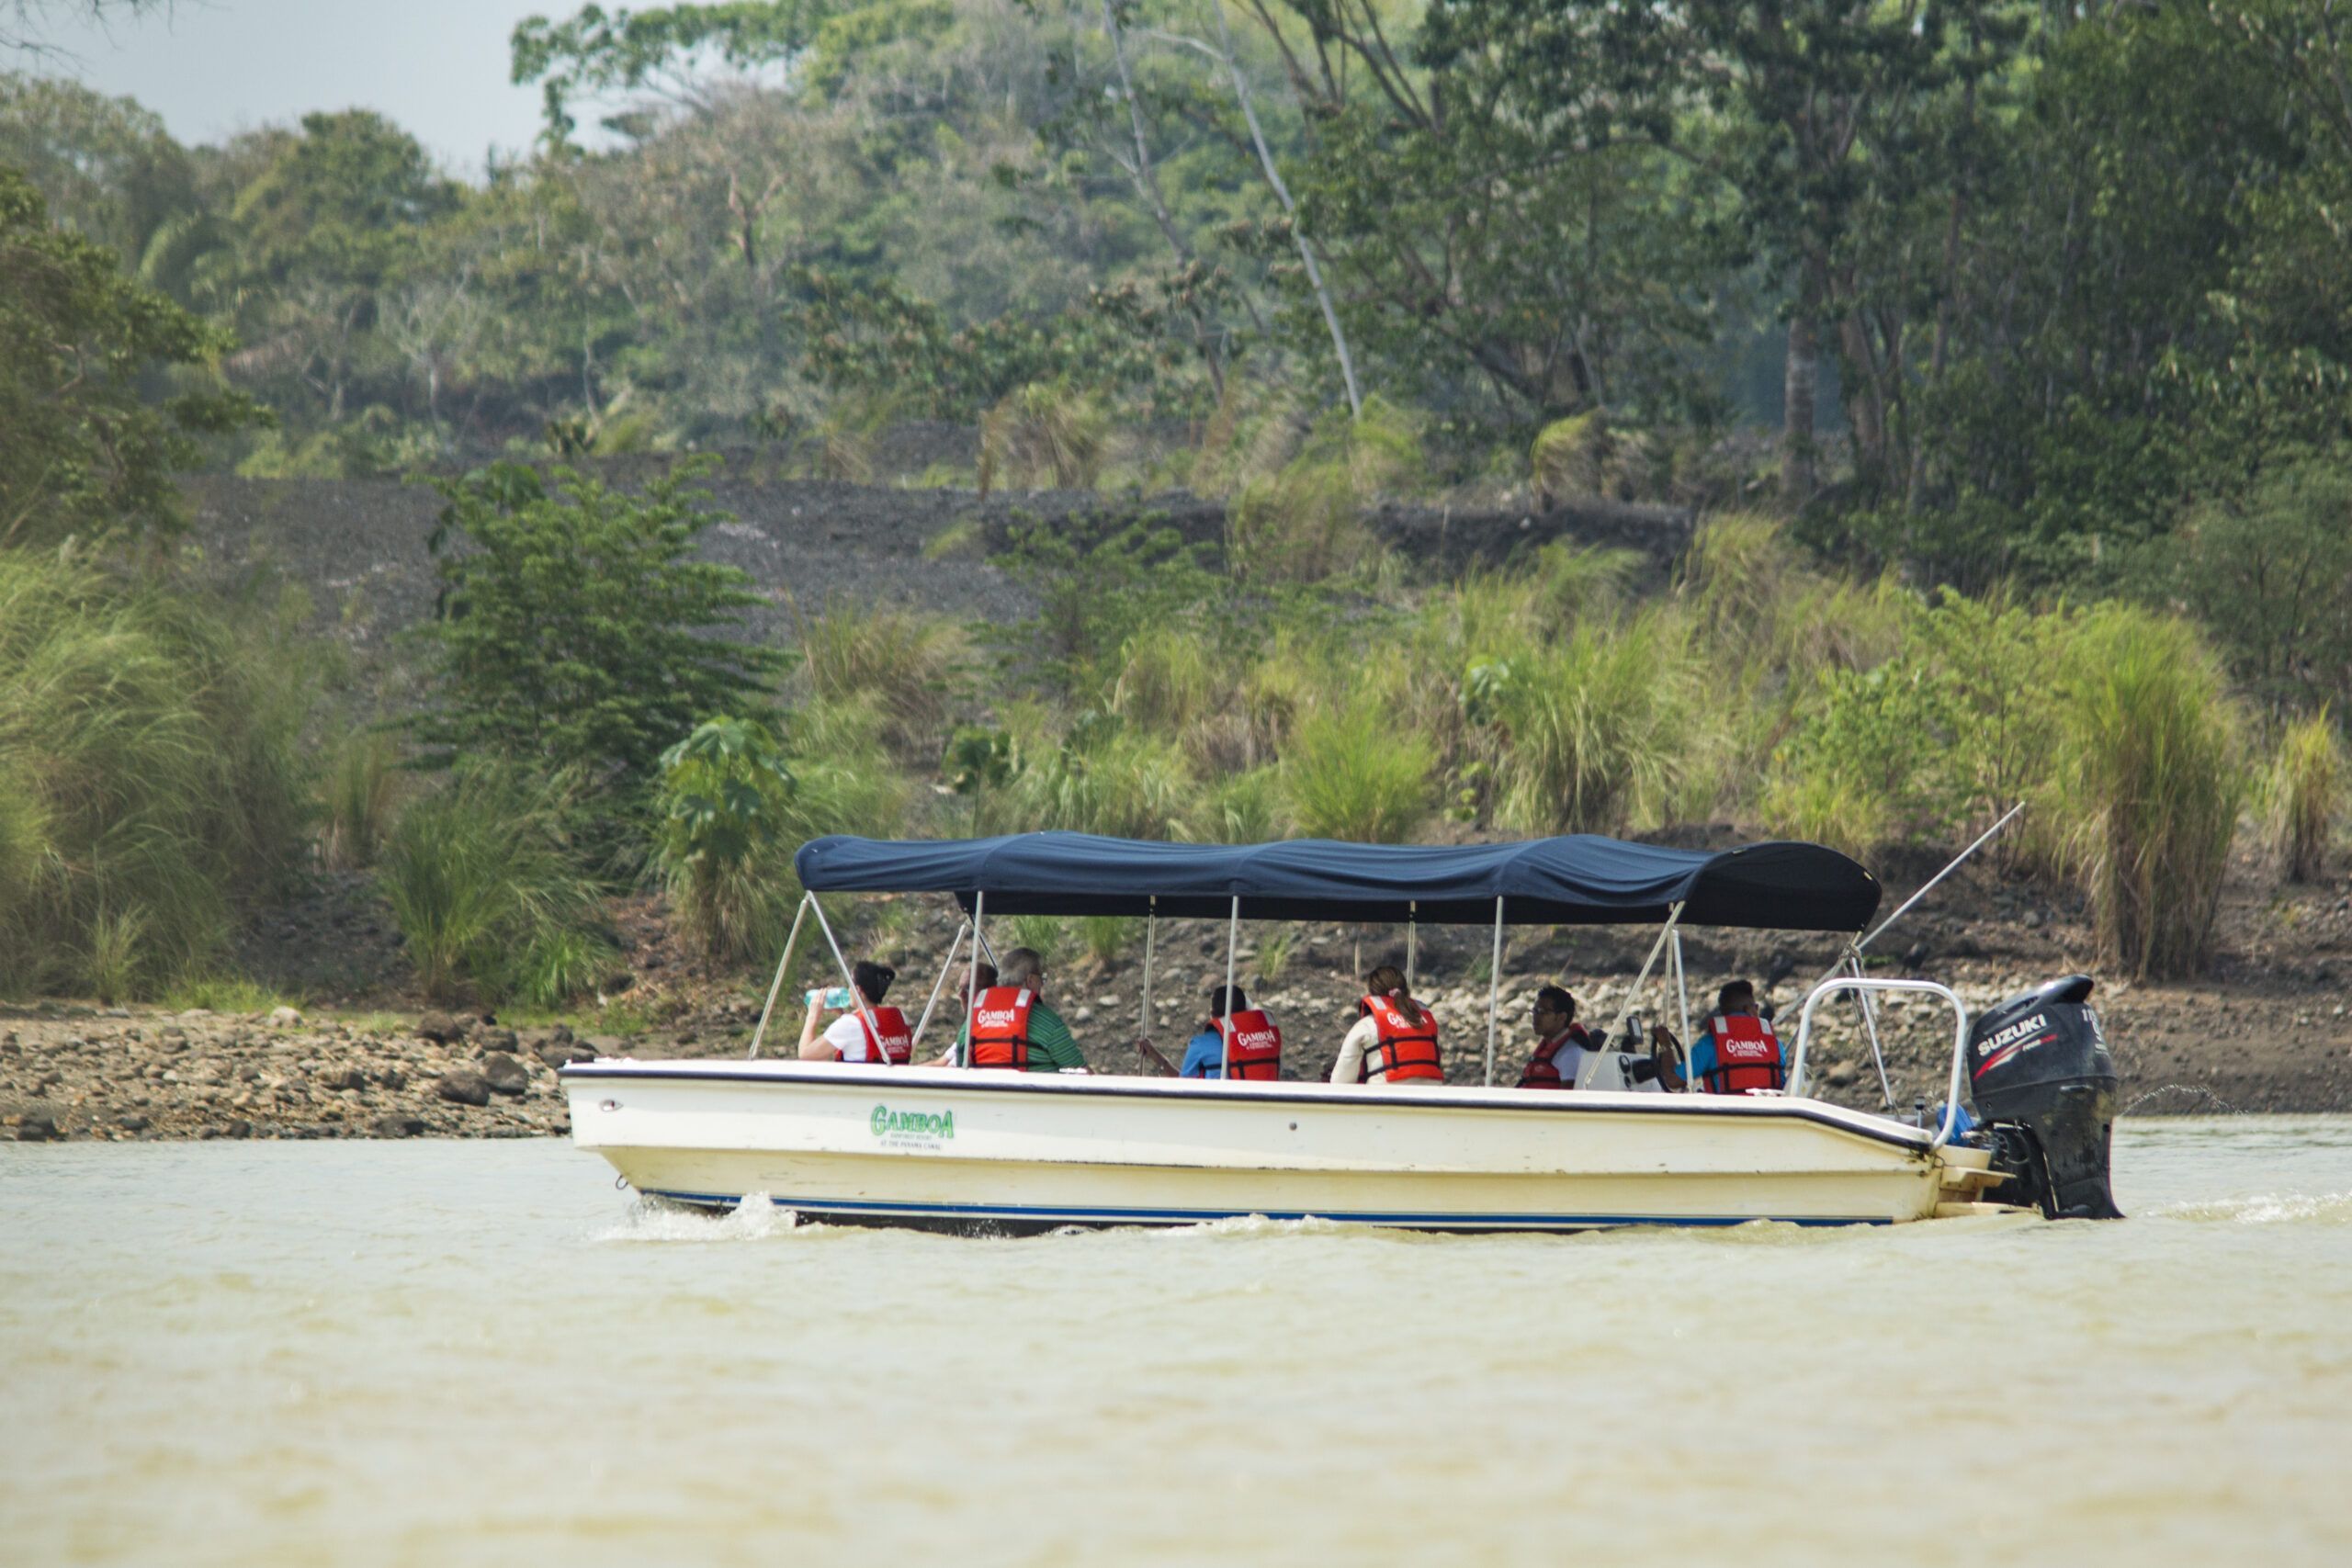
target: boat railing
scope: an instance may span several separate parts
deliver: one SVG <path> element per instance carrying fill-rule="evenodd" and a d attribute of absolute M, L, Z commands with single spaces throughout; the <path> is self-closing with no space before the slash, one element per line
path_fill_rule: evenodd
<path fill-rule="evenodd" d="M 1817 1005 L 1825 998 L 1838 993 L 1905 992 L 1922 993 L 1941 998 L 1951 1007 L 1955 1017 L 1955 1043 L 1944 1115 L 1930 1148 L 1940 1148 L 1951 1139 L 1956 1124 L 1962 1089 L 1969 1021 L 1967 1008 L 1956 993 L 1940 983 L 1917 979 L 1875 978 L 1840 974 L 1821 981 L 1807 996 L 1802 1010 L 1793 1057 L 1788 1073 L 1786 1092 L 1792 1096 L 1802 1093 L 1809 1041 Z"/>

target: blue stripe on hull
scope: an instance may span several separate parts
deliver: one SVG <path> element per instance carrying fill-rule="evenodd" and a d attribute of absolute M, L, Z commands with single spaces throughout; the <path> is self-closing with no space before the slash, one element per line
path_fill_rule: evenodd
<path fill-rule="evenodd" d="M 1723 1227 L 1758 1222 L 1818 1226 L 1892 1224 L 1886 1216 L 1770 1216 L 1525 1215 L 1441 1213 L 1343 1213 L 1102 1208 L 1040 1208 L 1013 1205 L 958 1204 L 906 1204 L 847 1200 L 795 1200 L 771 1197 L 776 1206 L 802 1213 L 1028 1224 L 1193 1224 L 1235 1218 L 1261 1217 L 1275 1221 L 1321 1220 L 1401 1228 L 1558 1231 L 1638 1226 Z M 701 1207 L 735 1207 L 742 1196 L 648 1190 L 643 1195 Z"/>

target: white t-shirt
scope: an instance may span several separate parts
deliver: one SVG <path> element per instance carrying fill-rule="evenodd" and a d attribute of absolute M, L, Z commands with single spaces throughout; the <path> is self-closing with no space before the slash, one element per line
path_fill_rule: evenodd
<path fill-rule="evenodd" d="M 826 1043 L 835 1047 L 842 1062 L 863 1062 L 868 1060 L 866 1035 L 860 1018 L 855 1010 L 842 1014 L 827 1026 L 821 1036 Z"/>

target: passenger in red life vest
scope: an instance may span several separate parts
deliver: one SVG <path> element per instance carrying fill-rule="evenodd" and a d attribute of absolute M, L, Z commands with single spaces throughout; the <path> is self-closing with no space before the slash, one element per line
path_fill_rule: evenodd
<path fill-rule="evenodd" d="M 1532 1021 L 1538 1042 L 1517 1087 L 1523 1089 L 1575 1089 L 1587 1061 L 1601 1046 L 1576 1019 L 1577 1006 L 1574 996 L 1562 987 L 1545 986 L 1537 992 L 1532 1008 Z"/>
<path fill-rule="evenodd" d="M 958 977 L 956 994 L 967 1022 L 958 1031 L 956 1040 L 940 1055 L 922 1065 L 943 1066 L 958 1065 L 968 1030 L 971 997 L 976 992 L 984 992 L 997 985 L 998 974 L 995 965 L 981 959 L 965 975 Z"/>
<path fill-rule="evenodd" d="M 896 977 L 891 966 L 861 960 L 853 966 L 853 1006 L 835 1014 L 821 1034 L 817 1031 L 820 1016 L 832 1010 L 814 1003 L 808 1008 L 798 1052 L 802 1060 L 894 1065 L 907 1065 L 911 1055 L 911 1025 L 899 1008 L 884 1005 L 883 999 Z"/>
<path fill-rule="evenodd" d="M 1041 956 L 1033 949 L 1016 947 L 1001 955 L 1000 985 L 979 991 L 970 1010 L 966 1033 L 971 1066 L 1043 1072 L 1086 1071 L 1086 1066 L 1063 1020 L 1043 997 L 1046 977 Z"/>
<path fill-rule="evenodd" d="M 1227 1056 L 1226 1035 L 1231 1034 L 1231 1076 L 1236 1079 L 1269 1081 L 1280 1078 L 1281 1032 L 1263 1010 L 1251 1009 L 1243 987 L 1219 985 L 1208 988 L 1208 1015 L 1199 1021 L 1198 1030 L 1189 1042 L 1181 1068 L 1171 1065 L 1149 1040 L 1138 1041 L 1138 1050 L 1164 1075 L 1209 1079 L 1222 1078 Z"/>
<path fill-rule="evenodd" d="M 1786 1086 L 1786 1069 L 1782 1048 L 1770 1021 L 1760 1016 L 1753 986 L 1746 980 L 1735 980 L 1719 988 L 1716 1010 L 1690 1051 L 1688 1075 L 1675 1067 L 1673 1058 L 1679 1055 L 1679 1043 L 1661 1025 L 1653 1028 L 1652 1038 L 1667 1088 L 1680 1089 L 1694 1076 L 1702 1089 L 1710 1093 L 1742 1094 L 1756 1090 L 1780 1090 Z"/>
<path fill-rule="evenodd" d="M 1444 1076 L 1438 1043 L 1438 1022 L 1433 1014 L 1407 993 L 1404 975 L 1395 966 L 1383 964 L 1365 976 L 1366 994 L 1359 1003 L 1362 1015 L 1345 1038 L 1329 1079 L 1334 1083 L 1443 1083 Z"/>

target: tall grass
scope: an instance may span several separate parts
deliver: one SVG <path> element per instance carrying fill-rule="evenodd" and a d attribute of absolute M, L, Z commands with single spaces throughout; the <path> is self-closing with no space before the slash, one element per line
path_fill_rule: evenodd
<path fill-rule="evenodd" d="M 999 485 L 1050 486 L 1060 489 L 1091 488 L 1107 456 L 1109 422 L 1100 401 L 1065 383 L 1033 383 L 1010 393 L 983 417 L 978 481 L 983 497 Z"/>
<path fill-rule="evenodd" d="M 1122 729 L 1102 735 L 1077 737 L 1047 748 L 1017 776 L 1007 793 L 1012 815 L 1032 828 L 1086 832 L 1142 839 L 1193 838 L 1188 820 L 1198 789 L 1181 752 L 1170 740 Z"/>
<path fill-rule="evenodd" d="M 347 737 L 336 751 L 328 775 L 319 851 L 323 863 L 337 870 L 361 870 L 373 863 L 391 818 L 395 796 L 396 749 L 387 735 L 365 728 Z"/>
<path fill-rule="evenodd" d="M 1374 702 L 1359 700 L 1341 708 L 1317 713 L 1301 724 L 1283 761 L 1283 776 L 1293 814 L 1301 830 L 1311 836 L 1366 842 L 1395 842 L 1406 840 L 1427 817 L 1431 802 L 1435 757 L 1425 738 Z"/>
<path fill-rule="evenodd" d="M 881 718 L 883 739 L 907 758 L 935 755 L 944 733 L 967 651 L 962 633 L 947 621 L 880 606 L 859 607 L 835 599 L 820 614 L 804 616 L 792 606 L 804 678 L 813 695 L 833 705 L 865 704 Z"/>
<path fill-rule="evenodd" d="M 1498 785 L 1498 816 L 1507 825 L 1532 832 L 1608 832 L 1651 824 L 1664 816 L 1704 738 L 1697 705 L 1698 675 L 1677 618 L 1655 611 L 1617 626 L 1586 624 L 1566 640 L 1511 663 L 1496 689 L 1492 765 Z"/>
<path fill-rule="evenodd" d="M 1087 916 L 1077 918 L 1073 922 L 1080 944 L 1089 956 L 1102 968 L 1108 969 L 1114 965 L 1134 942 L 1141 923 L 1131 917 L 1114 916 Z"/>
<path fill-rule="evenodd" d="M 2267 832 L 2270 849 L 2282 874 L 2290 881 L 2308 884 L 2323 879 L 2335 829 L 2343 814 L 2346 790 L 2345 750 L 2329 713 L 2323 711 L 2290 726 L 2283 735 L 2267 780 Z"/>
<path fill-rule="evenodd" d="M 1069 937 L 1069 922 L 1062 917 L 1030 914 L 1011 917 L 1005 923 L 1005 931 L 1010 940 L 1006 947 L 1026 947 L 1037 953 L 1049 971 L 1064 952 Z"/>
<path fill-rule="evenodd" d="M 2241 730 L 2217 660 L 2189 623 L 2132 607 L 2108 604 L 2084 617 L 2071 652 L 2060 793 L 2090 891 L 2098 933 L 2106 954 L 2137 978 L 2193 975 L 2207 958 L 2227 855 L 2246 784 Z"/>
<path fill-rule="evenodd" d="M 435 1002 L 458 1001 L 469 987 L 486 1001 L 516 999 L 547 1006 L 586 988 L 613 954 L 597 930 L 598 898 L 595 885 L 577 861 L 565 825 L 567 801 L 561 785 L 502 769 L 479 767 L 458 773 L 444 788 L 408 806 L 388 836 L 378 874 L 421 987 Z"/>
<path fill-rule="evenodd" d="M 0 551 L 0 990 L 84 987 L 139 996 L 208 958 L 224 941 L 241 908 L 273 886 L 304 846 L 310 792 L 301 731 L 314 697 L 315 660 L 297 646 L 297 605 L 227 601 L 160 578 L 106 570 L 62 555 Z"/>
<path fill-rule="evenodd" d="M 1380 546 L 1363 521 L 1363 513 L 1377 498 L 1411 492 L 1426 481 L 1426 468 L 1415 423 L 1406 412 L 1376 397 L 1367 400 L 1360 416 L 1351 419 L 1345 410 L 1333 410 L 1316 423 L 1297 455 L 1276 473 L 1261 475 L 1244 483 L 1227 508 L 1227 563 L 1240 575 L 1261 581 L 1311 582 L 1363 571 L 1380 556 Z"/>

